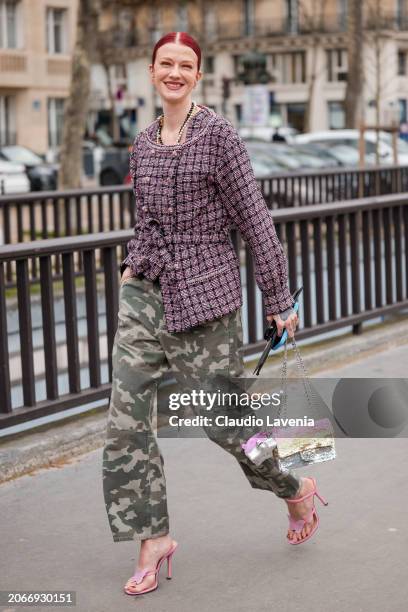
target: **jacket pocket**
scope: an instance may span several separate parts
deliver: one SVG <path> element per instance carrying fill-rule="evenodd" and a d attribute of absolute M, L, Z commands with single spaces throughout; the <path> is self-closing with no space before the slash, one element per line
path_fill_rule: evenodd
<path fill-rule="evenodd" d="M 210 280 L 213 278 L 222 274 L 231 268 L 231 264 L 232 263 L 228 262 L 213 270 L 206 273 L 191 277 L 186 280 L 186 285 L 193 285 L 201 282 Z"/>

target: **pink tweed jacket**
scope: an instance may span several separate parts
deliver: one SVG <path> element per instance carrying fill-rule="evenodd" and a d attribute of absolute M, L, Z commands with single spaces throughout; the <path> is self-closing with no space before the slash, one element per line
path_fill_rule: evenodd
<path fill-rule="evenodd" d="M 279 314 L 294 304 L 288 286 L 286 257 L 276 233 L 271 214 L 267 207 L 255 178 L 246 148 L 232 124 L 226 119 L 204 106 L 187 124 L 186 142 L 175 145 L 160 145 L 155 142 L 158 119 L 136 136 L 130 159 L 130 170 L 136 202 L 136 215 L 135 236 L 127 244 L 127 255 L 121 266 L 122 271 L 128 265 L 135 275 L 142 274 L 150 280 L 159 279 L 163 300 L 166 329 L 171 332 L 180 332 L 231 312 L 242 306 L 242 297 L 239 262 L 229 236 L 231 227 L 236 226 L 249 246 L 254 257 L 256 281 L 263 295 L 267 314 Z"/>

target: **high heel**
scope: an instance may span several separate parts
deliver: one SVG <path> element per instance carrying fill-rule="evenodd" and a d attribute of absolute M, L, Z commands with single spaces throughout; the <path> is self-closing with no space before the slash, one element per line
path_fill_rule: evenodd
<path fill-rule="evenodd" d="M 293 531 L 297 534 L 300 534 L 303 528 L 307 523 L 311 523 L 315 517 L 314 527 L 307 536 L 300 540 L 293 541 L 288 538 L 289 544 L 294 545 L 300 544 L 311 538 L 313 534 L 317 531 L 319 524 L 319 518 L 314 503 L 314 498 L 313 501 L 313 506 L 304 520 L 303 518 L 296 520 L 288 514 L 289 522 L 289 529 Z M 314 489 L 300 498 L 294 499 L 285 499 L 286 502 L 291 503 L 298 503 L 312 496 L 316 495 L 323 505 L 327 506 L 328 502 L 318 493 L 315 479 L 311 478 L 314 485 Z"/>
<path fill-rule="evenodd" d="M 167 559 L 167 579 L 172 579 L 172 557 L 178 545 L 176 542 L 158 561 L 155 570 L 143 569 L 136 571 L 135 573 L 128 581 L 133 581 L 137 584 L 140 584 L 146 576 L 151 575 L 155 575 L 155 583 L 151 586 L 147 588 L 140 591 L 131 591 L 126 589 L 126 585 L 124 588 L 125 593 L 132 596 L 135 595 L 139 595 L 155 590 L 158 586 L 158 581 L 160 568 L 164 560 Z"/>

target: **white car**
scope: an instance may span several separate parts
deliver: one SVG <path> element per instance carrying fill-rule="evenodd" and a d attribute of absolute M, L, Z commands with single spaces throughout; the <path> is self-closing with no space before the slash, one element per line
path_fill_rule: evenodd
<path fill-rule="evenodd" d="M 13 163 L 0 160 L 0 195 L 4 195 L 30 192 L 30 182 L 26 174 L 25 167 L 21 164 Z"/>
<path fill-rule="evenodd" d="M 358 150 L 360 134 L 359 130 L 351 129 L 349 130 L 337 130 L 314 132 L 298 135 L 295 138 L 295 142 L 304 144 L 309 143 L 315 143 L 329 146 L 344 145 L 353 147 Z M 394 159 L 391 134 L 380 130 L 379 135 L 379 152 L 380 164 L 394 164 Z M 365 135 L 366 162 L 376 164 L 376 148 L 377 136 L 375 130 L 366 130 Z M 408 165 L 408 144 L 400 138 L 397 139 L 398 155 L 398 164 L 403 165 Z"/>

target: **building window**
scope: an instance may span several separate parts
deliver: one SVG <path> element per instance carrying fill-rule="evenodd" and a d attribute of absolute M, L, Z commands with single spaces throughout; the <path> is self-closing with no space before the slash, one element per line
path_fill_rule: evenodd
<path fill-rule="evenodd" d="M 15 116 L 15 98 L 12 96 L 0 96 L 0 146 L 12 145 L 16 145 Z"/>
<path fill-rule="evenodd" d="M 118 27 L 121 32 L 131 33 L 134 28 L 134 15 L 131 10 L 123 9 L 124 10 L 119 10 L 117 19 Z"/>
<path fill-rule="evenodd" d="M 236 54 L 232 56 L 233 62 L 234 77 L 237 78 L 239 75 L 243 70 L 242 57 L 244 56 Z"/>
<path fill-rule="evenodd" d="M 330 49 L 326 51 L 327 71 L 327 81 L 332 82 L 347 81 L 347 49 Z"/>
<path fill-rule="evenodd" d="M 253 0 L 243 0 L 243 36 L 249 36 L 254 34 L 254 4 Z"/>
<path fill-rule="evenodd" d="M 208 74 L 214 74 L 214 57 L 212 56 L 205 56 L 204 59 L 204 72 Z"/>
<path fill-rule="evenodd" d="M 65 98 L 48 98 L 47 104 L 48 116 L 48 144 L 50 148 L 54 148 L 60 146 L 62 142 L 64 108 Z"/>
<path fill-rule="evenodd" d="M 344 102 L 338 101 L 328 102 L 328 117 L 329 129 L 345 129 L 345 115 Z"/>
<path fill-rule="evenodd" d="M 20 46 L 19 35 L 19 21 L 20 23 L 19 13 L 21 6 L 20 2 L 17 0 L 0 0 L 0 48 L 16 48 Z"/>
<path fill-rule="evenodd" d="M 347 29 L 347 6 L 348 0 L 338 0 L 339 20 L 339 25 L 342 31 L 346 31 Z"/>
<path fill-rule="evenodd" d="M 396 0 L 397 4 L 397 26 L 401 29 L 405 29 L 407 20 L 406 17 L 407 14 L 406 9 L 406 0 Z"/>
<path fill-rule="evenodd" d="M 162 34 L 162 13 L 160 7 L 152 6 L 151 9 L 151 42 L 154 44 L 161 38 Z"/>
<path fill-rule="evenodd" d="M 68 53 L 67 28 L 67 9 L 47 8 L 47 52 L 50 54 L 64 54 Z"/>
<path fill-rule="evenodd" d="M 287 125 L 296 129 L 300 132 L 304 132 L 305 123 L 306 109 L 306 105 L 302 103 L 295 103 L 291 104 L 287 104 Z"/>
<path fill-rule="evenodd" d="M 272 54 L 271 60 L 272 68 L 272 73 L 275 82 L 284 84 L 305 83 L 306 81 L 306 55 L 304 51 Z"/>
<path fill-rule="evenodd" d="M 185 32 L 188 30 L 188 9 L 186 3 L 182 2 L 176 8 L 176 31 Z"/>
<path fill-rule="evenodd" d="M 235 109 L 236 121 L 238 125 L 240 125 L 242 121 L 242 105 L 240 104 L 235 104 Z"/>
<path fill-rule="evenodd" d="M 216 39 L 217 35 L 217 19 L 215 11 L 213 5 L 206 5 L 204 16 L 204 25 L 205 35 L 207 42 Z"/>
<path fill-rule="evenodd" d="M 398 53 L 398 75 L 402 76 L 406 76 L 407 72 L 407 51 L 403 50 L 399 50 Z"/>
<path fill-rule="evenodd" d="M 127 73 L 126 64 L 122 63 L 118 64 L 114 64 L 113 69 L 113 75 L 115 80 L 119 80 L 124 81 L 126 82 L 127 78 Z"/>
<path fill-rule="evenodd" d="M 294 34 L 298 34 L 299 24 L 299 11 L 298 0 L 286 0 L 286 16 L 287 20 L 286 29 L 288 33 Z"/>
<path fill-rule="evenodd" d="M 405 99 L 400 99 L 398 100 L 399 112 L 399 120 L 400 124 L 402 123 L 406 123 L 408 119 L 407 110 L 407 100 Z"/>

